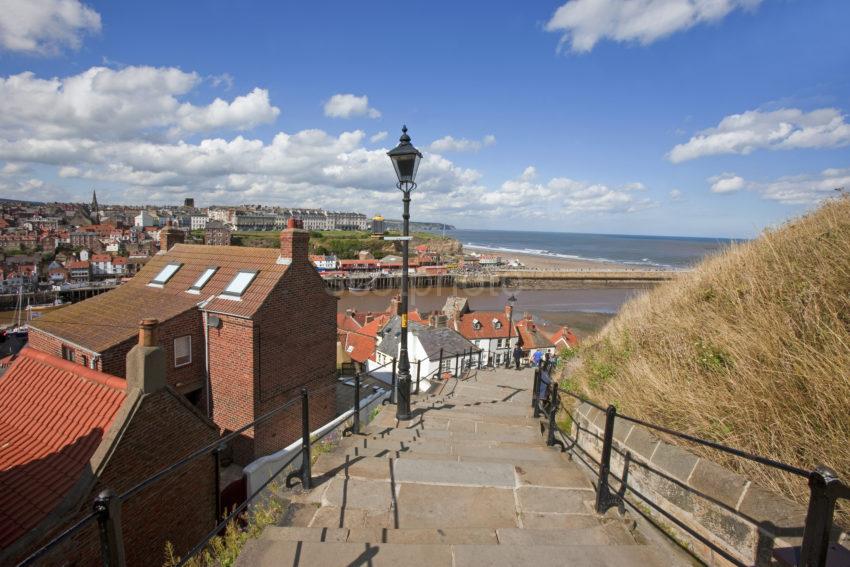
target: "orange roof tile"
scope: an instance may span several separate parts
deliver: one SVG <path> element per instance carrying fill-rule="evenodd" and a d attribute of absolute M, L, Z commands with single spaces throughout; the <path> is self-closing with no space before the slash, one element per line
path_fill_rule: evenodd
<path fill-rule="evenodd" d="M 79 478 L 113 421 L 126 396 L 124 380 L 24 347 L 0 380 L 0 519 L 0 548 L 4 548 L 35 527 L 62 499 Z"/>
<path fill-rule="evenodd" d="M 177 244 L 166 253 L 153 256 L 131 280 L 115 289 L 59 310 L 50 312 L 32 323 L 30 327 L 53 334 L 94 352 L 100 352 L 135 336 L 138 331 L 137 322 L 149 316 L 164 321 L 203 303 L 206 311 L 251 318 L 286 271 L 289 265 L 276 263 L 280 254 L 278 249 Z M 255 270 L 259 272 L 239 300 L 224 299 L 219 295 L 241 270 Z M 174 262 L 183 265 L 162 287 L 152 287 L 148 285 L 165 266 Z M 198 294 L 186 293 L 209 266 L 219 268 Z M 316 271 L 317 283 L 321 285 L 321 278 Z"/>
<path fill-rule="evenodd" d="M 506 314 L 502 311 L 474 311 L 462 314 L 459 321 L 449 322 L 461 335 L 470 340 L 477 339 L 500 338 L 504 338 L 508 337 L 509 325 L 509 320 Z M 480 324 L 480 329 L 476 329 L 474 325 L 476 319 Z M 494 318 L 500 323 L 497 329 L 493 322 Z"/>
<path fill-rule="evenodd" d="M 521 344 L 524 349 L 535 349 L 552 348 L 554 346 L 550 340 L 539 328 L 536 323 L 528 319 L 523 319 L 514 324 Z"/>
<path fill-rule="evenodd" d="M 346 332 L 344 346 L 345 350 L 353 361 L 364 363 L 374 355 L 376 344 L 376 337 L 364 335 L 356 332 Z"/>

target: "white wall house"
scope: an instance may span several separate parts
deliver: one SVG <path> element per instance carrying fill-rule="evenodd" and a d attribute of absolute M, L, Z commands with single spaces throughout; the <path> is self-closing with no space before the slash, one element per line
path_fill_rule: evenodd
<path fill-rule="evenodd" d="M 421 379 L 420 390 L 427 390 L 428 385 L 425 378 L 435 378 L 440 374 L 438 370 L 442 359 L 442 370 L 457 376 L 467 369 L 478 366 L 479 348 L 449 327 L 435 327 L 409 321 L 408 334 L 408 355 L 411 365 L 411 376 L 415 383 L 417 376 Z M 378 342 L 375 355 L 376 361 L 369 361 L 368 368 L 373 369 L 391 362 L 392 358 L 398 359 L 400 352 L 400 317 L 394 316 L 377 335 Z M 389 366 L 376 376 L 386 379 L 392 374 Z"/>
<path fill-rule="evenodd" d="M 146 211 L 142 210 L 134 219 L 134 225 L 139 227 L 150 226 L 156 226 L 159 220 Z"/>

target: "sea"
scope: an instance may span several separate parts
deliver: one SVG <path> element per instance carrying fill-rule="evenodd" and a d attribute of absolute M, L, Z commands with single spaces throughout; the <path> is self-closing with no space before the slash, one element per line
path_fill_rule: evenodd
<path fill-rule="evenodd" d="M 547 232 L 456 229 L 444 232 L 466 246 L 502 252 L 510 252 L 571 259 L 580 259 L 643 266 L 650 268 L 683 269 L 691 267 L 706 256 L 727 247 L 737 240 L 720 238 L 682 237 Z"/>

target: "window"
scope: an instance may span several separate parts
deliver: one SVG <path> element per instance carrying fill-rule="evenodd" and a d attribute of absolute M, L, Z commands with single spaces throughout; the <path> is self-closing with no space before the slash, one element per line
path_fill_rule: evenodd
<path fill-rule="evenodd" d="M 182 265 L 181 263 L 173 263 L 165 266 L 148 285 L 155 287 L 161 287 L 179 270 Z"/>
<path fill-rule="evenodd" d="M 218 267 L 209 267 L 202 273 L 191 287 L 186 291 L 198 293 L 208 282 L 218 269 Z"/>
<path fill-rule="evenodd" d="M 174 363 L 175 367 L 183 366 L 191 363 L 192 359 L 191 354 L 191 336 L 187 335 L 174 339 Z"/>
<path fill-rule="evenodd" d="M 232 296 L 237 298 L 242 296 L 258 273 L 257 271 L 240 271 L 227 286 L 221 295 Z"/>
<path fill-rule="evenodd" d="M 67 346 L 63 345 L 62 348 L 62 358 L 69 361 L 73 362 L 75 360 L 74 351 L 73 349 Z"/>
<path fill-rule="evenodd" d="M 88 367 L 88 357 L 84 355 L 82 355 L 80 359 L 80 364 L 81 364 L 86 367 Z"/>

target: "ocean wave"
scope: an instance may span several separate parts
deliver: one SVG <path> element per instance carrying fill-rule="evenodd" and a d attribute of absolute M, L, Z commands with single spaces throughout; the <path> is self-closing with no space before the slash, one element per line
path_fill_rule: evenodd
<path fill-rule="evenodd" d="M 588 257 L 577 255 L 552 252 L 546 249 L 516 248 L 485 245 L 468 242 L 463 244 L 464 248 L 477 249 L 498 252 L 503 252 L 572 260 L 578 260 L 617 264 L 621 264 L 641 266 L 648 266 L 667 269 L 675 269 L 676 267 L 671 265 L 652 261 L 645 257 L 641 261 L 612 259 L 601 257 Z"/>

